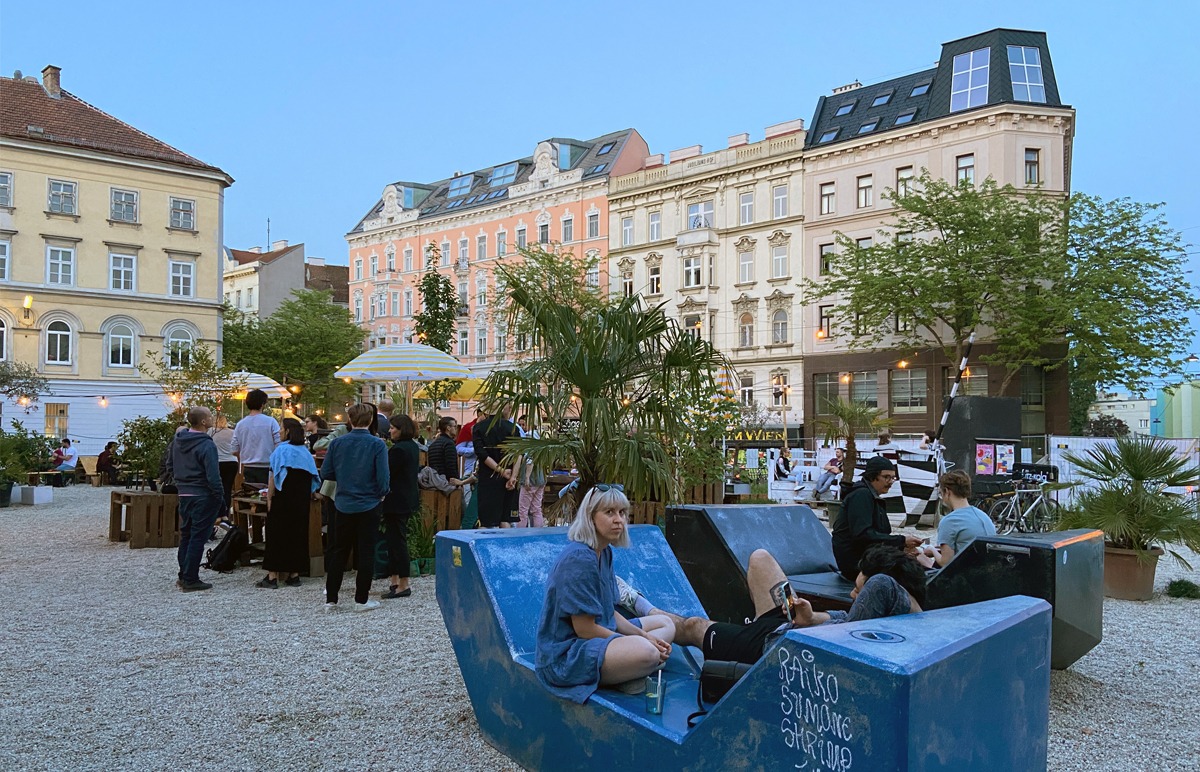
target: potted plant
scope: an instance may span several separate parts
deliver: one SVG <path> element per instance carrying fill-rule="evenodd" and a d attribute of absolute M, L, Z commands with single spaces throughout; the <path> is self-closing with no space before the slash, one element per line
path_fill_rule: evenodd
<path fill-rule="evenodd" d="M 411 559 L 417 564 L 420 575 L 430 575 L 434 573 L 434 532 L 432 522 L 426 522 L 423 510 L 418 509 L 410 518 L 409 523 L 408 545 Z"/>
<path fill-rule="evenodd" d="M 839 398 L 825 402 L 824 411 L 816 419 L 816 430 L 821 433 L 826 444 L 840 444 L 844 449 L 843 470 L 840 484 L 842 499 L 848 493 L 853 484 L 857 458 L 856 436 L 862 434 L 872 434 L 891 425 L 891 419 L 885 416 L 883 410 L 870 406 L 866 401 L 846 400 Z M 840 501 L 827 504 L 830 518 L 840 511 Z"/>
<path fill-rule="evenodd" d="M 1068 454 L 1064 457 L 1075 466 L 1077 474 L 1084 479 L 1074 485 L 1095 484 L 1079 492 L 1073 506 L 1060 517 L 1059 529 L 1092 528 L 1105 533 L 1105 594 L 1109 597 L 1134 600 L 1147 600 L 1152 596 L 1158 558 L 1167 551 L 1181 564 L 1190 570 L 1192 566 L 1170 545 L 1182 545 L 1194 551 L 1200 551 L 1200 523 L 1195 502 L 1170 493 L 1167 489 L 1200 485 L 1200 469 L 1189 467 L 1170 444 L 1150 436 L 1130 435 L 1104 443 L 1081 454 Z"/>
<path fill-rule="evenodd" d="M 26 480 L 27 474 L 27 469 L 21 455 L 18 451 L 18 441 L 10 434 L 0 430 L 0 507 L 7 507 L 11 505 L 15 486 L 18 486 Z"/>

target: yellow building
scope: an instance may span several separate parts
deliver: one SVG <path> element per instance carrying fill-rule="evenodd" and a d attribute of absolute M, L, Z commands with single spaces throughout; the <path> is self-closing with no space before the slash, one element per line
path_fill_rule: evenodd
<path fill-rule="evenodd" d="M 162 395 L 137 369 L 157 355 L 178 366 L 198 342 L 219 350 L 221 331 L 221 250 L 224 189 L 234 182 L 224 171 L 202 162 L 118 120 L 61 88 L 59 67 L 46 66 L 41 82 L 32 77 L 0 78 L 0 290 L 0 357 L 33 364 L 49 381 L 49 394 L 39 395 L 44 419 L 7 406 L 5 419 L 22 418 L 30 427 L 73 439 L 83 455 L 94 455 L 119 431 L 122 419 L 162 412 Z"/>

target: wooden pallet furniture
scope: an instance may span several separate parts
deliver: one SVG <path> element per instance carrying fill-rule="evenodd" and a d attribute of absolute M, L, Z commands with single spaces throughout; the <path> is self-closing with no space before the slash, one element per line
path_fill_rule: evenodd
<path fill-rule="evenodd" d="M 112 492 L 110 500 L 109 541 L 128 541 L 132 549 L 152 547 L 157 548 L 177 547 L 180 539 L 178 512 L 178 499 L 176 495 L 142 491 L 121 490 Z"/>
<path fill-rule="evenodd" d="M 262 552 L 265 546 L 267 516 L 268 512 L 266 502 L 261 496 L 233 496 L 232 504 L 233 523 L 244 530 L 250 539 L 252 551 Z M 311 577 L 324 576 L 324 546 L 322 528 L 322 501 L 314 500 L 309 503 L 308 534 L 308 545 L 309 567 L 307 575 Z"/>

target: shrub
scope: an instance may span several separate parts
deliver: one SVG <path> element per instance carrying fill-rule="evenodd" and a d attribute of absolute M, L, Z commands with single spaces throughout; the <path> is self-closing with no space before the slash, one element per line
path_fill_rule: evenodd
<path fill-rule="evenodd" d="M 1193 582 L 1185 579 L 1177 579 L 1172 581 L 1167 585 L 1166 594 L 1171 597 L 1193 599 L 1200 599 L 1200 586 Z"/>

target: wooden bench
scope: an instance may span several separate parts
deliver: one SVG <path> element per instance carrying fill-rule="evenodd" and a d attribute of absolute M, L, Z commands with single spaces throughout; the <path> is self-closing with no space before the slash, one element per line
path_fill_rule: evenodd
<path fill-rule="evenodd" d="M 252 552 L 261 554 L 265 548 L 266 530 L 268 509 L 265 499 L 259 496 L 238 495 L 232 498 L 233 523 L 244 530 L 250 539 Z M 311 577 L 324 576 L 324 547 L 322 529 L 322 500 L 312 500 L 309 505 L 308 534 L 308 545 L 309 567 L 307 575 Z"/>
<path fill-rule="evenodd" d="M 132 549 L 151 547 L 166 548 L 178 546 L 180 538 L 178 514 L 178 499 L 177 495 L 140 491 L 113 491 L 110 499 L 109 540 L 118 542 L 128 540 Z"/>
<path fill-rule="evenodd" d="M 456 489 L 448 494 L 443 493 L 434 489 L 420 489 L 420 504 L 425 524 L 432 527 L 435 533 L 444 530 L 457 530 L 461 528 L 463 509 L 463 497 L 461 489 Z"/>
<path fill-rule="evenodd" d="M 54 487 L 63 487 L 63 476 L 61 472 L 54 470 L 43 471 L 27 472 L 27 484 L 30 486 L 36 486 L 44 484 Z"/>

